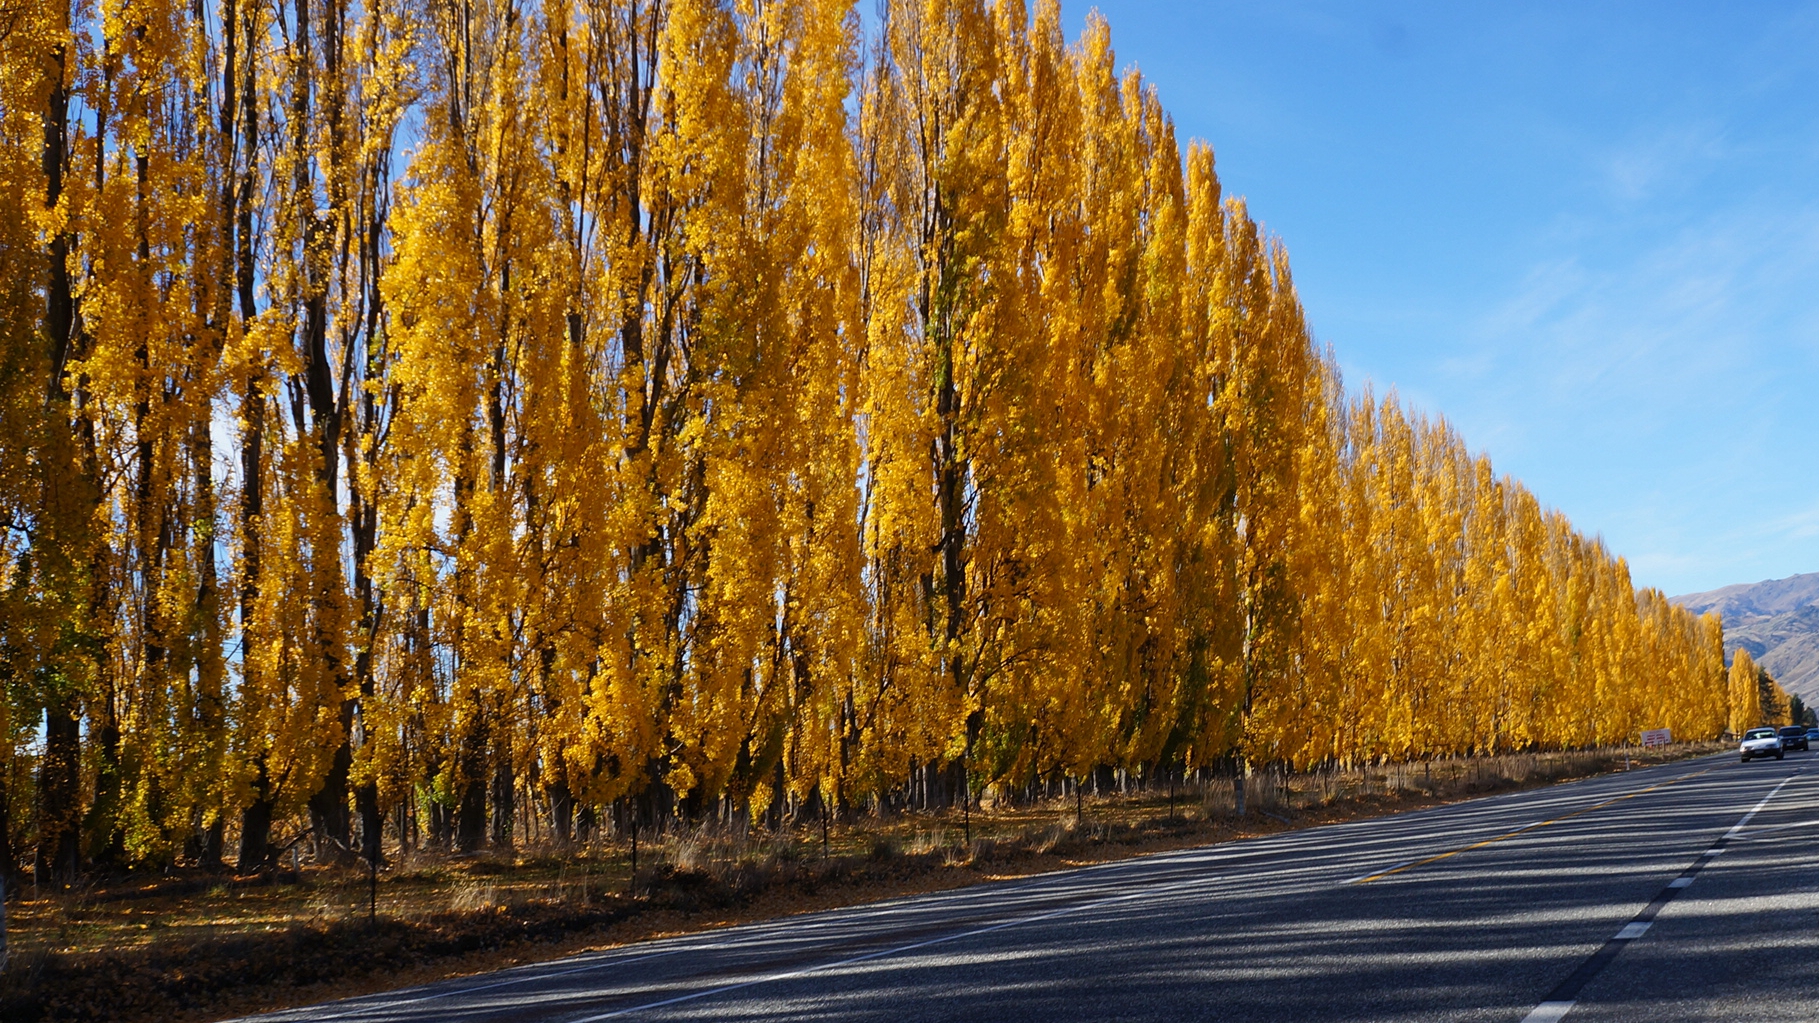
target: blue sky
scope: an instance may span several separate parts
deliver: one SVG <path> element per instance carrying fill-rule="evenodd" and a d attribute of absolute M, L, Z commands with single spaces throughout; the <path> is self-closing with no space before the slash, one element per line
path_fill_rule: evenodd
<path fill-rule="evenodd" d="M 1181 135 L 1211 142 L 1227 192 L 1246 196 L 1254 215 L 1285 241 L 1317 337 L 1335 348 L 1350 386 L 1395 387 L 1409 404 L 1448 416 L 1472 445 L 1630 561 L 1635 581 L 1674 594 L 1819 570 L 1819 174 L 1819 4 L 1182 2 L 1101 0 L 1121 66 L 1134 64 L 1157 85 Z M 1063 0 L 1070 37 L 1078 34 L 1092 5 Z"/>

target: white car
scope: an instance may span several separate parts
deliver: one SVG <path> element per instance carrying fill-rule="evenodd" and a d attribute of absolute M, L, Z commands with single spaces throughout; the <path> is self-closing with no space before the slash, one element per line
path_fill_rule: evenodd
<path fill-rule="evenodd" d="M 1748 762 L 1753 758 L 1772 757 L 1777 760 L 1784 759 L 1784 749 L 1782 741 L 1776 729 L 1769 727 L 1752 728 L 1744 734 L 1740 747 L 1741 762 Z"/>

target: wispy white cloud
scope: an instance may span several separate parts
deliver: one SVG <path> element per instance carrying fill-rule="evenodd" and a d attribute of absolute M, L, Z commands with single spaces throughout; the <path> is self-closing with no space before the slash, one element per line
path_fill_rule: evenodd
<path fill-rule="evenodd" d="M 1633 133 L 1619 144 L 1593 153 L 1594 165 L 1600 170 L 1603 185 L 1614 199 L 1626 204 L 1639 203 L 1665 193 L 1685 192 L 1729 154 L 1726 129 L 1713 118 L 1683 123 L 1673 123 Z"/>
<path fill-rule="evenodd" d="M 1212 139 L 1232 193 L 1244 192 L 1291 246 L 1312 323 L 1335 346 L 1349 382 L 1396 388 L 1411 406 L 1447 415 L 1470 443 L 1631 560 L 1636 581 L 1680 593 L 1819 568 L 1819 220 L 1819 2 L 1766 5 L 1463 5 L 1401 0 L 1363 10 L 1342 0 L 1164 5 L 1149 0 L 1093 0 L 1112 17 L 1121 55 L 1154 71 L 1184 134 Z M 1089 6 L 1065 0 L 1072 19 Z"/>
<path fill-rule="evenodd" d="M 1637 580 L 1675 592 L 1819 568 L 1819 444 L 1815 444 L 1815 393 L 1819 393 L 1819 310 L 1787 301 L 1819 279 L 1819 204 L 1775 209 L 1741 201 L 1711 206 L 1645 245 L 1602 252 L 1570 248 L 1540 260 L 1470 326 L 1472 358 L 1449 354 L 1436 368 L 1460 380 L 1441 399 L 1468 428 L 1468 437 L 1531 480 L 1544 500 L 1560 503 L 1583 527 L 1604 533 L 1616 550 L 1630 555 Z"/>

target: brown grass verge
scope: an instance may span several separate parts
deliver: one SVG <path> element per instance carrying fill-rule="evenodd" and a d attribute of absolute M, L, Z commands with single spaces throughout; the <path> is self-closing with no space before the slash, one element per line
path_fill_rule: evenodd
<path fill-rule="evenodd" d="M 481 858 L 415 857 L 380 874 L 376 922 L 367 922 L 367 878 L 358 871 L 306 867 L 296 874 L 237 879 L 182 871 L 154 878 L 127 877 L 52 894 L 24 889 L 10 907 L 13 961 L 0 981 L 0 1019 L 20 1023 L 102 1020 L 190 1023 L 390 989 L 659 937 L 1341 821 L 1370 817 L 1716 751 L 1717 744 L 1683 744 L 1665 752 L 1599 751 L 1443 761 L 1328 774 L 1253 777 L 1246 791 L 1251 814 L 1234 816 L 1229 778 L 1209 787 L 1088 797 L 1078 818 L 1071 798 L 1031 807 L 988 806 L 972 814 L 970 847 L 955 812 L 869 817 L 834 829 L 824 850 L 817 827 L 738 835 L 700 828 L 644 847 L 634 896 L 625 846 L 593 847 L 568 854 Z"/>

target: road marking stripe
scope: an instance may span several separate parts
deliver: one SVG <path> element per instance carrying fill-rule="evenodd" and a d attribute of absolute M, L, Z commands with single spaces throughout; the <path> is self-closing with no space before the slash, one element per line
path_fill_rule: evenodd
<path fill-rule="evenodd" d="M 412 998 L 387 1001 L 385 995 L 360 996 L 357 1004 L 327 1015 L 310 1014 L 306 1017 L 312 1021 L 324 1021 L 348 1018 L 374 1012 L 388 1012 L 399 1007 L 451 997 L 462 997 L 485 991 L 616 966 L 621 966 L 685 952 L 712 950 L 715 946 L 676 948 L 636 955 L 601 953 L 608 961 L 590 961 L 585 964 L 555 971 L 538 971 L 537 967 L 549 964 L 528 964 L 499 972 L 517 972 L 521 975 L 505 980 L 474 986 L 438 991 Z M 282 1017 L 284 1011 L 274 1014 Z"/>
<path fill-rule="evenodd" d="M 1217 881 L 1217 876 L 1194 879 L 1158 888 L 1070 906 L 977 928 L 806 968 L 760 977 L 753 980 L 576 1020 L 571 1023 L 589 1023 L 657 1007 L 688 1001 L 759 984 L 795 978 L 842 966 L 1057 917 L 1149 895 L 1160 895 L 1174 890 Z M 543 972 L 538 967 L 548 964 L 529 964 L 510 972 L 526 971 L 526 975 L 470 987 L 434 992 L 400 1002 L 350 1006 L 340 1014 L 317 1018 L 343 1018 L 347 1015 L 394 1008 L 401 1005 L 472 994 L 497 988 L 605 968 L 686 952 L 702 952 L 736 944 L 729 942 L 628 955 L 635 947 L 597 953 L 581 964 L 557 971 Z M 1559 817 L 1537 822 L 1495 838 L 1423 860 L 1409 862 L 1347 883 L 1373 879 L 1441 859 L 1576 816 L 1706 773 L 1708 769 L 1681 776 L 1639 791 L 1625 794 Z M 1525 1019 L 1525 1023 L 1546 1023 L 1559 1020 L 1575 1004 L 1575 1000 L 1551 1000 L 1541 1004 Z M 1011 888 L 1038 887 L 1057 876 L 1121 867 L 1125 864 L 1107 864 L 1059 871 Z M 1730 838 L 1741 829 L 1792 779 L 1791 775 L 1760 801 L 1720 842 Z M 901 901 L 914 901 L 914 897 L 902 900 L 893 899 L 868 907 L 856 907 L 862 916 Z M 1691 876 L 1678 879 L 1669 885 L 1670 889 L 1683 888 L 1692 882 Z M 1724 849 L 1714 848 L 1704 853 L 1702 857 L 1716 857 Z"/>
<path fill-rule="evenodd" d="M 685 953 L 699 953 L 735 948 L 749 939 L 751 928 L 766 929 L 784 921 L 774 919 L 755 921 L 720 933 L 736 933 L 731 939 L 700 943 L 701 934 L 658 940 L 685 943 L 680 947 L 640 952 L 641 942 L 546 962 L 524 964 L 497 971 L 511 978 L 469 987 L 450 987 L 446 981 L 386 993 L 360 996 L 261 1015 L 257 1018 L 289 1019 L 293 1013 L 305 1012 L 309 1021 L 345 1020 L 406 1005 L 455 997 Z M 1000 895 L 1045 894 L 1044 889 L 1060 892 L 1062 883 L 1072 879 L 1102 877 L 1115 881 L 1118 874 L 1131 872 L 1146 863 L 1180 863 L 1183 869 L 1204 869 L 1257 855 L 1251 849 L 1221 849 L 1209 847 L 1172 851 L 1138 859 L 1089 864 L 1051 871 L 1009 883 L 996 890 Z M 818 915 L 841 921 L 864 920 L 909 904 L 931 900 L 954 901 L 956 892 L 904 896 L 824 911 Z M 389 996 L 427 989 L 425 994 L 396 1001 Z M 1367 819 L 1331 827 L 1347 827 L 1372 823 Z M 580 964 L 552 971 L 546 968 L 567 962 Z M 322 1007 L 336 1010 L 325 1016 L 312 1011 Z M 1071 908 L 1084 909 L 1092 906 L 1080 905 Z"/>
<path fill-rule="evenodd" d="M 1021 917 L 989 925 L 795 970 L 782 971 L 748 980 L 572 1020 L 568 1023 L 594 1023 L 643 1011 L 682 1003 L 759 985 L 795 979 L 832 969 L 989 933 L 1025 924 L 1038 922 L 1113 904 L 1221 880 L 1217 876 L 1189 880 L 1158 888 L 1135 892 Z"/>
<path fill-rule="evenodd" d="M 1525 1017 L 1522 1023 L 1558 1023 L 1574 1005 L 1574 1001 L 1550 1001 L 1541 1003 Z"/>
<path fill-rule="evenodd" d="M 1726 833 L 1721 841 L 1728 840 L 1740 833 L 1747 825 L 1780 790 L 1793 780 L 1794 775 L 1790 775 L 1766 795 L 1735 825 Z"/>
<path fill-rule="evenodd" d="M 1390 867 L 1377 870 L 1346 879 L 1342 884 L 1351 884 L 1364 882 L 1416 864 L 1418 860 L 1404 860 Z"/>
<path fill-rule="evenodd" d="M 1557 817 L 1536 822 L 1500 835 L 1425 858 L 1407 862 L 1369 874 L 1351 879 L 1344 883 L 1367 883 L 1427 865 L 1521 835 L 1539 828 L 1564 821 L 1665 787 L 1703 774 L 1712 769 L 1707 769 L 1674 778 L 1635 792 L 1620 795 Z"/>
<path fill-rule="evenodd" d="M 1812 828 L 1819 825 L 1819 820 L 1805 820 L 1758 828 L 1747 840 L 1756 841 L 1765 833 L 1796 828 Z"/>
<path fill-rule="evenodd" d="M 496 971 L 513 977 L 470 987 L 449 987 L 446 981 L 388 993 L 360 996 L 261 1015 L 282 1020 L 297 1012 L 306 1012 L 309 1021 L 344 1020 L 397 1007 L 476 993 L 684 953 L 709 952 L 735 948 L 749 937 L 744 932 L 731 939 L 701 943 L 699 934 L 659 940 L 684 944 L 653 951 L 640 951 L 641 942 L 540 963 L 524 964 Z M 1128 871 L 1138 861 L 1130 860 L 1083 865 L 1039 874 L 999 889 L 999 894 L 1013 894 L 1050 888 L 1059 891 L 1058 880 Z M 1188 849 L 1145 858 L 1146 863 L 1179 862 L 1204 867 L 1251 854 L 1245 851 L 1210 851 L 1206 849 Z M 825 915 L 844 921 L 867 918 L 931 896 L 911 895 L 824 911 Z M 760 920 L 722 933 L 769 927 L 782 921 Z M 427 994 L 393 1001 L 390 996 L 428 989 Z M 955 892 L 933 893 L 935 899 L 951 899 Z M 553 971 L 545 968 L 568 962 L 579 964 Z M 327 1016 L 313 1013 L 315 1008 L 336 1008 Z"/>
<path fill-rule="evenodd" d="M 1604 970 L 1630 941 L 1640 937 L 1649 929 L 1658 913 L 1683 889 L 1689 885 L 1702 866 L 1707 863 L 1784 787 L 1801 772 L 1797 770 L 1772 789 L 1728 831 L 1714 842 L 1713 848 L 1700 856 L 1686 874 L 1673 880 L 1646 906 L 1612 938 L 1586 959 L 1564 980 L 1525 1018 L 1524 1023 L 1552 1023 L 1561 1019 L 1573 1006 L 1582 988 Z"/>
<path fill-rule="evenodd" d="M 1214 877 L 1188 880 L 1154 889 L 1136 892 L 1043 912 L 804 968 L 777 972 L 749 980 L 676 996 L 577 1019 L 569 1023 L 595 1023 L 648 1010 L 683 1003 L 760 985 L 791 980 L 842 967 L 1062 916 L 1218 880 Z M 1423 860 L 1418 860 L 1366 878 L 1371 879 L 1441 859 L 1543 826 L 1565 820 L 1706 773 L 1708 768 L 1631 793 L 1625 794 L 1559 817 L 1532 824 L 1502 836 Z M 1575 1003 L 1571 1000 L 1554 1000 L 1540 1004 L 1523 1023 L 1557 1023 Z M 1638 936 L 1649 927 L 1649 923 L 1629 924 L 1618 935 L 1625 940 Z"/>

